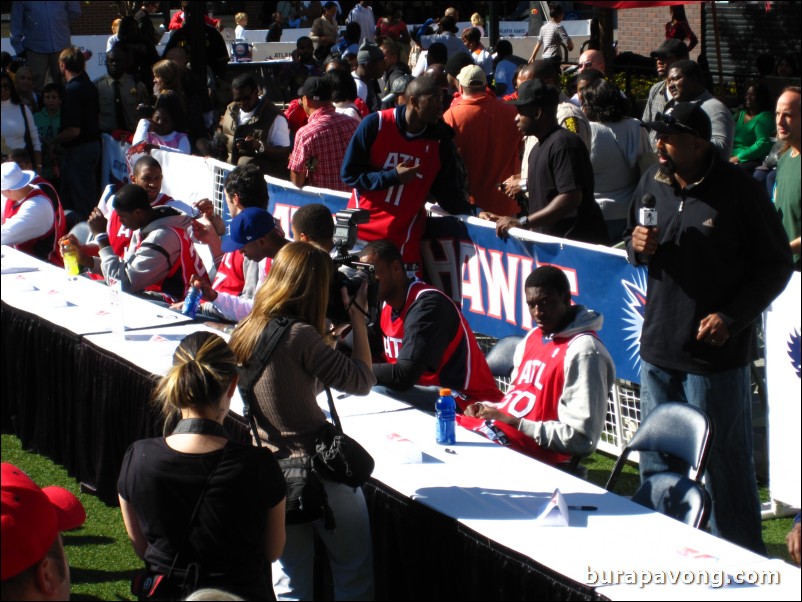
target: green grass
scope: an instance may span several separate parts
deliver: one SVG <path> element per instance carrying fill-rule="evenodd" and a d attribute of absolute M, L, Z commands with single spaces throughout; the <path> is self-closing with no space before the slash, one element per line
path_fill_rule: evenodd
<path fill-rule="evenodd" d="M 129 590 L 131 574 L 143 565 L 136 556 L 130 544 L 118 508 L 110 508 L 93 496 L 81 493 L 75 480 L 69 476 L 64 469 L 43 456 L 22 450 L 18 439 L 11 435 L 2 435 L 2 459 L 19 467 L 41 486 L 56 485 L 66 488 L 78 496 L 86 509 L 87 521 L 83 527 L 75 531 L 65 534 L 64 541 L 71 567 L 72 585 L 72 600 L 135 600 Z M 763 535 L 770 557 L 790 561 L 785 542 L 785 536 L 792 526 L 792 518 L 763 521 Z M 604 487 L 615 460 L 597 452 L 582 463 L 588 470 L 587 480 Z M 633 466 L 626 466 L 617 485 L 617 491 L 626 494 L 634 491 L 638 483 L 638 472 Z M 767 488 L 761 488 L 761 497 L 768 500 Z"/>
<path fill-rule="evenodd" d="M 130 592 L 130 581 L 133 571 L 144 566 L 133 551 L 125 530 L 119 508 L 108 507 L 94 496 L 81 493 L 77 482 L 67 474 L 66 470 L 43 456 L 22 450 L 18 438 L 4 434 L 2 438 L 2 459 L 21 468 L 40 486 L 58 485 L 76 494 L 86 509 L 87 520 L 83 528 L 64 534 L 64 543 L 71 568 L 72 590 L 71 600 L 136 600 Z"/>

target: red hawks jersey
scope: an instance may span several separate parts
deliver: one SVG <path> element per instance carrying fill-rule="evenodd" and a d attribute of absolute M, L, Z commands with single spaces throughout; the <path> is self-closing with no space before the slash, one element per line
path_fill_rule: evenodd
<path fill-rule="evenodd" d="M 225 293 L 235 296 L 241 295 L 246 288 L 247 280 L 244 268 L 244 255 L 239 251 L 229 252 L 224 254 L 217 271 L 212 287 L 217 293 Z M 263 281 L 269 272 L 272 262 L 272 258 L 266 258 L 264 262 L 264 270 L 263 274 L 259 274 L 257 282 L 253 282 L 251 286 L 254 290 L 250 290 L 251 297 L 259 283 Z"/>
<path fill-rule="evenodd" d="M 383 337 L 386 361 L 395 365 L 404 342 L 405 321 L 409 311 L 422 295 L 441 295 L 459 316 L 459 326 L 448 344 L 435 371 L 424 372 L 417 384 L 424 386 L 441 386 L 453 388 L 465 398 L 455 397 L 462 410 L 475 401 L 499 401 L 502 397 L 473 333 L 464 317 L 452 300 L 441 291 L 430 285 L 420 282 L 414 282 L 408 289 L 406 303 L 400 314 L 394 320 L 392 307 L 385 303 L 382 308 L 380 323 Z"/>
<path fill-rule="evenodd" d="M 582 332 L 567 338 L 544 338 L 539 328 L 528 333 L 524 343 L 524 352 L 514 381 L 497 409 L 508 415 L 533 421 L 558 421 L 559 402 L 563 394 L 565 379 L 564 361 L 566 352 L 571 342 L 577 337 L 589 333 Z M 550 464 L 555 465 L 569 461 L 571 457 L 540 446 L 530 437 L 519 431 L 513 426 L 497 421 L 495 425 L 503 430 L 510 440 L 511 446 L 525 454 Z M 463 417 L 460 423 L 468 428 L 472 428 L 469 422 L 478 420 Z"/>
<path fill-rule="evenodd" d="M 184 299 L 190 286 L 190 280 L 194 274 L 198 279 L 209 280 L 204 264 L 196 252 L 188 232 L 181 228 L 164 225 L 164 229 L 174 232 L 181 242 L 181 251 L 178 259 L 171 267 L 168 273 L 161 281 L 149 286 L 144 290 L 158 292 L 162 294 L 168 302 L 175 302 Z M 138 250 L 143 242 L 141 238 L 137 236 L 134 248 Z"/>
<path fill-rule="evenodd" d="M 38 187 L 32 189 L 30 193 L 17 202 L 7 201 L 3 211 L 2 219 L 3 223 L 16 215 L 26 202 L 37 197 L 43 198 L 53 207 L 54 215 L 53 226 L 43 235 L 13 246 L 23 252 L 62 267 L 63 263 L 58 248 L 58 240 L 66 234 L 66 224 L 63 211 L 57 194 L 49 183 L 38 177 L 31 181 L 35 183 L 37 178 L 45 183 L 55 194 L 55 199 L 50 198 L 47 191 Z"/>
<path fill-rule="evenodd" d="M 243 271 L 243 267 L 244 255 L 238 251 L 233 251 L 224 254 L 218 267 L 214 282 L 212 284 L 212 288 L 219 293 L 226 293 L 237 297 L 242 291 L 245 284 L 245 279 Z"/>
<path fill-rule="evenodd" d="M 359 226 L 359 238 L 367 242 L 388 238 L 400 250 L 405 264 L 420 263 L 420 242 L 425 226 L 425 200 L 441 166 L 439 141 L 430 139 L 408 139 L 403 136 L 396 123 L 395 108 L 379 112 L 379 130 L 370 150 L 370 165 L 377 170 L 394 169 L 398 164 L 408 161 L 420 166 L 418 176 L 405 184 L 399 184 L 383 190 L 353 190 L 347 207 L 367 209 L 370 213 L 370 222 Z"/>
<path fill-rule="evenodd" d="M 108 216 L 107 231 L 109 238 L 109 243 L 117 256 L 123 258 L 132 238 L 132 231 L 123 225 L 116 210 L 112 209 Z M 174 199 L 169 196 L 161 193 L 151 205 L 153 207 L 163 206 Z"/>

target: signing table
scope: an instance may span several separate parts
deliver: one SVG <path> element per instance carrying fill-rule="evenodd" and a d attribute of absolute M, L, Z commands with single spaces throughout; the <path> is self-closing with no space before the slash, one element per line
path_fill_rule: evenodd
<path fill-rule="evenodd" d="M 75 477 L 97 491 L 101 498 L 110 503 L 116 501 L 116 480 L 122 455 L 133 440 L 159 433 L 159 416 L 147 403 L 153 388 L 151 373 L 121 360 L 114 353 L 103 353 L 88 346 L 84 338 L 92 333 L 111 333 L 115 320 L 122 321 L 129 337 L 143 328 L 168 327 L 190 322 L 185 316 L 131 295 L 121 295 L 122 315 L 113 313 L 110 301 L 110 290 L 105 284 L 82 277 L 69 279 L 64 270 L 4 246 L 1 261 L 3 378 L 2 383 L 2 429 L 17 434 L 25 448 L 43 453 L 65 467 Z"/>
<path fill-rule="evenodd" d="M 464 599 L 468 600 L 549 599 L 800 599 L 800 576 L 796 567 L 766 559 L 646 509 L 588 483 L 458 428 L 456 445 L 443 447 L 434 443 L 434 417 L 376 393 L 361 398 L 333 392 L 346 431 L 361 442 L 376 459 L 376 472 L 364 488 L 371 517 L 378 599 Z M 67 279 L 63 271 L 4 248 L 2 261 L 3 385 L 2 414 L 4 431 L 17 433 L 25 448 L 38 450 L 66 467 L 73 476 L 92 485 L 103 500 L 114 504 L 120 460 L 132 441 L 161 434 L 161 416 L 149 403 L 157 376 L 166 373 L 177 345 L 186 334 L 207 328 L 173 312 L 130 296 L 124 303 L 125 334 L 111 332 L 107 288 L 101 283 Z M 568 505 L 586 509 L 567 511 L 567 526 L 547 526 L 537 519 L 556 489 L 560 490 Z M 779 585 L 743 583 L 716 587 L 728 579 L 752 580 L 768 573 Z M 236 396 L 231 409 L 241 414 L 241 400 Z M 325 395 L 319 396 L 320 406 L 327 409 Z M 675 586 L 654 584 L 662 580 Z"/>
<path fill-rule="evenodd" d="M 376 412 L 372 406 L 387 399 L 375 393 L 365 398 L 345 397 L 335 402 L 346 431 L 368 448 L 376 460 L 375 488 L 368 487 L 374 530 L 378 570 L 388 570 L 379 581 L 389 588 L 380 597 L 394 598 L 529 599 L 534 597 L 559 598 L 593 595 L 617 599 L 749 599 L 800 599 L 800 570 L 780 561 L 771 561 L 703 532 L 696 530 L 575 477 L 500 446 L 458 427 L 456 446 L 442 446 L 435 443 L 433 417 L 416 410 Z M 568 510 L 568 526 L 545 526 L 537 519 L 558 488 L 570 506 L 596 510 Z M 428 591 L 420 591 L 420 580 L 409 578 L 410 572 L 391 569 L 412 564 L 417 575 L 451 575 L 447 578 L 426 580 Z M 775 584 L 758 585 L 746 581 L 773 579 Z M 591 593 L 579 585 L 597 586 Z M 422 508 L 436 511 L 434 517 Z"/>

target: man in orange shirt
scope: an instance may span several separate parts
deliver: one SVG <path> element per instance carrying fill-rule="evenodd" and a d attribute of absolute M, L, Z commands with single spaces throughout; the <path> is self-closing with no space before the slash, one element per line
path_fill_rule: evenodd
<path fill-rule="evenodd" d="M 455 130 L 455 143 L 466 167 L 471 203 L 497 215 L 516 216 L 521 210 L 517 202 L 505 194 L 499 184 L 510 176 L 520 172 L 520 148 L 522 137 L 515 124 L 516 108 L 492 96 L 486 90 L 486 77 L 482 68 L 476 65 L 468 65 L 460 71 L 457 79 L 462 101 L 445 112 L 444 121 Z"/>

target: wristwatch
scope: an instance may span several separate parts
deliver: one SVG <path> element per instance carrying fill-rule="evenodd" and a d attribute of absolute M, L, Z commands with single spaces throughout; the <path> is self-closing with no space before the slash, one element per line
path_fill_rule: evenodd
<path fill-rule="evenodd" d="M 524 216 L 519 217 L 517 221 L 519 227 L 524 228 L 528 228 L 529 224 L 529 220 L 528 222 L 529 217 L 528 215 L 524 215 Z"/>

